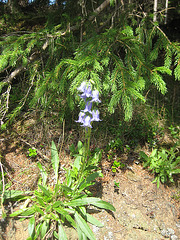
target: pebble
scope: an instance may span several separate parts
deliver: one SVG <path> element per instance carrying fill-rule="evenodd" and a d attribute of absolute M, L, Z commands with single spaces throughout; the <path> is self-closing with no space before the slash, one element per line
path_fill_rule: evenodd
<path fill-rule="evenodd" d="M 110 239 L 113 239 L 113 233 L 112 232 L 108 232 L 108 235 Z"/>
<path fill-rule="evenodd" d="M 93 225 L 92 228 L 94 229 L 92 229 L 95 234 L 97 234 L 99 232 L 99 228 L 97 226 Z"/>
<path fill-rule="evenodd" d="M 173 235 L 169 238 L 172 240 L 178 240 L 178 237 L 175 235 Z"/>
<path fill-rule="evenodd" d="M 169 228 L 167 228 L 167 231 L 169 235 L 174 235 L 175 231 L 173 229 Z"/>
<path fill-rule="evenodd" d="M 165 237 L 176 236 L 174 235 L 175 231 L 173 229 L 169 228 L 165 229 L 165 228 L 161 231 L 161 235 Z"/>
<path fill-rule="evenodd" d="M 177 228 L 180 228 L 180 224 L 178 222 L 176 225 Z"/>

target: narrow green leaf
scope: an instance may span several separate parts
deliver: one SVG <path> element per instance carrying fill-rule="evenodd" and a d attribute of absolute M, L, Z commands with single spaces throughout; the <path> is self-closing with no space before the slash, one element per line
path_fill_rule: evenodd
<path fill-rule="evenodd" d="M 68 186 L 70 186 L 72 182 L 71 172 L 69 168 L 67 171 L 66 178 L 67 187 Z"/>
<path fill-rule="evenodd" d="M 67 236 L 60 221 L 58 223 L 58 239 L 61 240 L 68 240 L 67 237 Z"/>
<path fill-rule="evenodd" d="M 56 181 L 57 183 L 58 178 L 58 174 L 59 162 L 59 158 L 57 149 L 55 144 L 53 140 L 52 142 L 51 151 L 51 161 L 55 175 Z"/>
<path fill-rule="evenodd" d="M 27 208 L 18 210 L 15 212 L 11 214 L 10 213 L 10 217 L 15 217 L 19 215 L 22 216 L 28 216 L 34 214 L 35 212 L 34 208 L 33 207 L 31 208 Z"/>
<path fill-rule="evenodd" d="M 87 240 L 87 237 L 86 236 L 79 226 L 77 224 L 77 231 L 79 240 Z"/>
<path fill-rule="evenodd" d="M 45 185 L 47 180 L 47 174 L 45 170 L 43 168 L 40 162 L 37 163 L 37 164 L 39 168 L 42 178 L 43 182 L 43 185 Z"/>
<path fill-rule="evenodd" d="M 37 212 L 38 212 L 43 216 L 44 216 L 44 212 L 36 205 L 34 205 L 34 207 L 36 211 Z"/>
<path fill-rule="evenodd" d="M 50 214 L 51 218 L 52 219 L 56 221 L 58 221 L 59 218 L 60 217 L 51 212 Z"/>
<path fill-rule="evenodd" d="M 15 217 L 22 214 L 23 212 L 27 210 L 28 209 L 21 209 L 19 210 L 18 210 L 14 212 L 11 214 L 10 213 L 10 217 Z"/>
<path fill-rule="evenodd" d="M 58 239 L 59 239 L 58 233 L 55 231 L 53 233 L 55 238 Z"/>
<path fill-rule="evenodd" d="M 62 217 L 62 216 L 66 218 L 69 223 L 75 228 L 76 228 L 76 224 L 72 217 L 70 215 L 68 211 L 67 212 L 68 208 L 67 210 L 63 208 L 59 208 L 61 207 L 57 208 L 54 208 L 54 210 L 60 214 L 61 214 L 61 219 Z"/>
<path fill-rule="evenodd" d="M 89 183 L 93 181 L 98 177 L 99 177 L 101 173 L 99 172 L 95 172 L 91 174 L 87 177 L 86 182 Z"/>
<path fill-rule="evenodd" d="M 68 192 L 72 192 L 73 190 L 69 187 L 65 185 L 61 185 L 62 189 Z"/>
<path fill-rule="evenodd" d="M 179 174 L 180 173 L 180 169 L 175 169 L 171 171 L 171 174 Z"/>
<path fill-rule="evenodd" d="M 36 212 L 33 206 L 32 208 L 28 208 L 26 211 L 21 213 L 21 216 L 29 216 L 35 213 Z"/>
<path fill-rule="evenodd" d="M 37 196 L 36 198 L 40 205 L 44 207 L 46 206 L 44 203 L 44 202 L 41 198 Z"/>
<path fill-rule="evenodd" d="M 91 197 L 87 197 L 87 198 L 76 199 L 64 204 L 65 206 L 69 205 L 67 206 L 73 206 L 73 207 L 86 205 L 90 204 L 95 206 L 101 208 L 107 209 L 112 211 L 116 211 L 114 207 L 109 203 L 102 200 L 98 198 Z"/>
<path fill-rule="evenodd" d="M 32 237 L 33 239 L 35 225 L 35 217 L 33 217 L 35 216 L 31 217 L 28 225 L 28 230 L 30 237 Z"/>
<path fill-rule="evenodd" d="M 102 200 L 99 201 L 94 203 L 90 203 L 93 205 L 97 207 L 109 210 L 113 211 L 117 211 L 116 210 L 114 207 L 114 206 L 107 202 Z"/>
<path fill-rule="evenodd" d="M 84 234 L 91 240 L 96 240 L 92 231 L 84 219 L 76 212 L 75 215 L 75 219 L 78 225 Z"/>
<path fill-rule="evenodd" d="M 86 212 L 87 221 L 96 226 L 99 227 L 99 228 L 105 226 L 103 224 L 91 215 L 87 213 Z"/>
<path fill-rule="evenodd" d="M 46 213 L 52 212 L 51 211 L 52 206 L 50 205 L 48 205 L 45 211 L 46 211 Z"/>
<path fill-rule="evenodd" d="M 69 223 L 75 228 L 76 228 L 76 224 L 73 218 L 68 214 L 64 216 L 66 217 L 66 218 Z"/>
<path fill-rule="evenodd" d="M 41 239 L 43 239 L 48 230 L 49 226 L 49 220 L 45 220 L 42 224 L 41 227 L 40 236 L 41 234 Z"/>
<path fill-rule="evenodd" d="M 26 195 L 32 192 L 29 192 L 31 191 L 26 192 L 14 190 L 5 190 L 4 195 L 4 199 L 11 199 L 16 198 L 16 200 L 19 199 L 17 200 L 22 200 L 28 197 L 24 195 Z"/>
<path fill-rule="evenodd" d="M 56 208 L 60 206 L 63 206 L 63 202 L 61 201 L 56 201 L 53 205 L 53 206 L 51 207 Z"/>
<path fill-rule="evenodd" d="M 50 195 L 49 189 L 48 191 L 44 186 L 40 185 L 38 185 L 39 187 L 43 192 L 46 196 L 50 197 L 51 193 Z"/>
<path fill-rule="evenodd" d="M 73 166 L 74 167 L 75 167 L 79 170 L 80 169 L 82 156 L 80 156 L 78 155 L 75 159 Z"/>

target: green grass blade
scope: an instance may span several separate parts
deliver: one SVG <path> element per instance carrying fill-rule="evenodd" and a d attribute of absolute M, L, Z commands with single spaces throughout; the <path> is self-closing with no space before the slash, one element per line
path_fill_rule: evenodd
<path fill-rule="evenodd" d="M 61 240 L 68 240 L 66 234 L 60 221 L 58 223 L 58 239 Z"/>
<path fill-rule="evenodd" d="M 28 231 L 31 238 L 32 236 L 32 240 L 33 238 L 35 226 L 35 217 L 34 216 L 32 217 L 31 218 L 28 225 Z"/>
<path fill-rule="evenodd" d="M 45 170 L 43 168 L 41 164 L 41 163 L 38 162 L 37 164 L 39 168 L 42 178 L 43 182 L 43 185 L 45 185 L 47 180 L 47 174 Z"/>
<path fill-rule="evenodd" d="M 98 220 L 91 215 L 87 213 L 86 212 L 87 221 L 92 224 L 100 228 L 101 227 L 105 226 Z"/>
<path fill-rule="evenodd" d="M 77 223 L 77 224 L 85 235 L 91 240 L 96 240 L 92 231 L 84 219 L 76 212 L 75 215 L 75 219 Z"/>
<path fill-rule="evenodd" d="M 57 184 L 58 176 L 59 161 L 59 159 L 58 152 L 55 144 L 53 140 L 52 142 L 51 151 L 51 161 L 55 175 L 56 181 Z"/>
<path fill-rule="evenodd" d="M 49 220 L 46 220 L 46 222 L 45 220 L 41 226 L 41 232 L 40 230 L 41 239 L 43 239 L 47 232 L 49 228 Z"/>
<path fill-rule="evenodd" d="M 76 199 L 66 203 L 63 205 L 73 206 L 73 207 L 86 205 L 90 204 L 95 206 L 101 208 L 107 209 L 112 211 L 116 211 L 114 207 L 109 203 L 102 200 L 98 198 L 92 197 L 85 197 L 87 198 Z"/>

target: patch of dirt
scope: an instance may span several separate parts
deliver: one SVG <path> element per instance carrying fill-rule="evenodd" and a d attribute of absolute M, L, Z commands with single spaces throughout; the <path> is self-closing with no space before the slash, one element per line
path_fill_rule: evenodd
<path fill-rule="evenodd" d="M 161 185 L 158 190 L 156 184 L 152 184 L 153 177 L 146 170 L 145 171 L 135 158 L 133 163 L 125 172 L 121 171 L 103 183 L 102 199 L 109 202 L 115 206 L 116 210 L 113 215 L 103 211 L 97 214 L 94 214 L 100 221 L 104 223 L 104 228 L 100 229 L 94 228 L 98 240 L 112 239 L 116 240 L 120 239 L 129 240 L 141 239 L 143 240 L 150 239 L 154 240 L 171 239 L 180 239 L 180 221 L 179 217 L 180 211 L 180 206 L 178 202 L 173 201 L 172 195 L 175 190 Z M 114 181 L 119 183 L 119 188 L 114 187 Z"/>
<path fill-rule="evenodd" d="M 92 188 L 94 195 L 100 197 L 104 200 L 112 204 L 116 208 L 116 212 L 112 213 L 104 210 L 98 212 L 91 209 L 92 214 L 104 224 L 104 228 L 99 228 L 91 226 L 97 240 L 153 240 L 159 240 L 168 239 L 175 240 L 180 239 L 180 206 L 179 201 L 173 198 L 180 190 L 180 180 L 177 180 L 177 186 L 174 185 L 170 187 L 161 185 L 158 190 L 156 184 L 152 184 L 153 176 L 148 171 L 144 170 L 138 159 L 137 155 L 133 153 L 120 155 L 121 162 L 125 163 L 125 168 L 113 174 L 111 170 L 112 162 L 108 160 L 106 156 L 103 157 L 102 164 L 102 170 L 104 177 L 97 182 Z M 23 190 L 31 190 L 36 187 L 39 176 L 39 171 L 37 167 L 37 161 L 39 161 L 47 166 L 51 163 L 47 160 L 50 156 L 50 151 L 48 147 L 43 147 L 40 152 L 48 157 L 44 163 L 40 155 L 34 159 L 27 156 L 29 146 L 18 137 L 13 138 L 3 135 L 0 139 L 1 156 L 3 156 L 2 161 L 8 180 L 11 184 L 10 189 Z M 7 218 L 5 221 L 0 216 L 0 240 L 25 240 L 28 236 L 28 220 L 21 222 L 17 220 Z M 61 166 L 67 165 L 71 160 L 67 152 L 63 151 L 60 157 Z M 68 233 L 68 239 L 76 240 L 77 236 L 73 229 L 65 229 Z M 13 212 L 15 205 L 11 204 L 7 205 L 8 213 Z M 119 184 L 119 188 L 115 186 L 115 182 Z"/>

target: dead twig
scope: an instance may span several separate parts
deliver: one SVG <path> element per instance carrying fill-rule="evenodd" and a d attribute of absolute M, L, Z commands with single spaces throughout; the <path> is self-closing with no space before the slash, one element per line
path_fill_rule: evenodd
<path fill-rule="evenodd" d="M 31 144 L 25 140 L 21 138 L 20 137 L 20 141 L 21 141 L 32 148 L 32 149 L 36 149 L 37 154 L 40 155 L 41 158 L 44 159 L 49 162 L 51 160 L 39 150 L 37 149 Z"/>
<path fill-rule="evenodd" d="M 4 195 L 5 189 L 5 185 L 4 174 L 3 167 L 1 161 L 1 154 L 0 156 L 0 166 L 2 178 L 2 189 L 1 200 L 1 204 L 2 214 L 4 217 L 5 213 L 5 212 L 3 204 Z"/>

